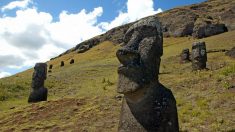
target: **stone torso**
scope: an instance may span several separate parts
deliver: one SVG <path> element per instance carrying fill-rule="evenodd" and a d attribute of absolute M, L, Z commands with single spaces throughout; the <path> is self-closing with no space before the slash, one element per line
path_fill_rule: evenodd
<path fill-rule="evenodd" d="M 122 106 L 122 113 L 120 119 L 119 128 L 119 132 L 173 132 L 178 131 L 178 119 L 177 115 L 176 102 L 174 97 L 171 91 L 160 84 L 155 84 L 152 86 L 150 86 L 149 90 L 143 99 L 138 102 L 133 103 L 132 101 L 128 101 L 128 98 L 124 98 L 124 100 Z"/>

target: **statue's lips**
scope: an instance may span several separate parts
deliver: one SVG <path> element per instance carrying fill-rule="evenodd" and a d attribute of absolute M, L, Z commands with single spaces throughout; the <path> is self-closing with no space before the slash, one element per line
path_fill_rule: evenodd
<path fill-rule="evenodd" d="M 200 57 L 194 57 L 194 60 L 198 62 L 204 60 L 204 58 Z"/>
<path fill-rule="evenodd" d="M 118 73 L 123 74 L 131 72 L 137 73 L 136 72 L 140 71 L 140 68 L 142 68 L 138 65 L 120 65 L 118 68 Z"/>

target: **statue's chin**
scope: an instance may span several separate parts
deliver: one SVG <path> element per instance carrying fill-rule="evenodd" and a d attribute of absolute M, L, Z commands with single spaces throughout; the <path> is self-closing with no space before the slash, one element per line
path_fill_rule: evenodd
<path fill-rule="evenodd" d="M 118 83 L 117 92 L 123 94 L 131 93 L 137 91 L 140 87 L 141 89 L 141 85 L 127 77 L 123 76 L 125 75 L 119 74 L 119 78 Z"/>

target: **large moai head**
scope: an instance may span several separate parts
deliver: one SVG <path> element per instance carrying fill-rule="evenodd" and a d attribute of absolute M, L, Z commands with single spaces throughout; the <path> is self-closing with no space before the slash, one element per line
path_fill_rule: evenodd
<path fill-rule="evenodd" d="M 180 57 L 181 57 L 180 60 L 181 63 L 185 63 L 190 61 L 190 53 L 188 48 L 184 49 L 183 49 L 181 54 Z"/>
<path fill-rule="evenodd" d="M 150 82 L 158 80 L 158 77 L 161 57 L 163 53 L 163 42 L 161 25 L 159 21 L 156 17 L 150 17 L 141 20 L 129 28 L 124 37 L 124 46 L 116 52 L 117 57 L 121 64 L 118 69 L 119 79 L 118 88 L 118 92 L 123 94 L 127 93 L 134 92 L 141 88 L 145 85 L 150 83 Z"/>
<path fill-rule="evenodd" d="M 44 87 L 44 81 L 46 80 L 47 74 L 47 64 L 45 63 L 36 63 L 36 65 L 35 65 L 33 74 L 32 79 L 32 88 L 35 89 L 39 89 L 40 87 Z"/>
<path fill-rule="evenodd" d="M 194 42 L 192 45 L 192 66 L 193 70 L 198 70 L 205 69 L 206 67 L 207 57 L 206 46 L 205 42 Z"/>

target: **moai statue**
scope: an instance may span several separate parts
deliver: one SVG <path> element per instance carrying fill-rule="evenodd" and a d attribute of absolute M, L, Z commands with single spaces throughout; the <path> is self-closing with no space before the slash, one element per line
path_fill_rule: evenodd
<path fill-rule="evenodd" d="M 74 63 L 74 59 L 71 59 L 70 62 L 70 64 L 73 64 Z"/>
<path fill-rule="evenodd" d="M 49 69 L 52 69 L 53 67 L 53 65 L 51 63 L 49 66 Z"/>
<path fill-rule="evenodd" d="M 183 49 L 181 54 L 180 57 L 180 63 L 186 63 L 190 61 L 190 56 L 189 49 L 187 48 L 185 49 Z"/>
<path fill-rule="evenodd" d="M 161 57 L 163 53 L 163 41 L 161 25 L 159 21 L 156 17 L 147 17 L 149 18 L 142 19 L 130 27 L 127 31 L 124 37 L 124 46 L 116 52 L 117 57 L 121 64 L 118 69 L 118 76 L 119 74 L 117 92 L 124 94 L 118 130 L 120 132 L 177 132 L 179 131 L 177 109 L 176 105 L 176 101 L 171 91 L 163 86 L 158 80 L 158 77 Z"/>
<path fill-rule="evenodd" d="M 194 42 L 192 45 L 192 66 L 193 70 L 199 70 L 204 69 L 206 68 L 207 56 L 206 47 L 205 42 Z"/>
<path fill-rule="evenodd" d="M 47 96 L 48 92 L 47 88 L 44 87 L 44 81 L 46 80 L 47 74 L 47 64 L 45 63 L 37 63 L 34 68 L 34 70 L 32 78 L 32 90 L 28 99 L 28 102 L 31 103 L 43 101 L 46 101 L 47 100 Z"/>
<path fill-rule="evenodd" d="M 61 61 L 61 65 L 59 66 L 63 67 L 64 65 L 64 61 Z"/>

